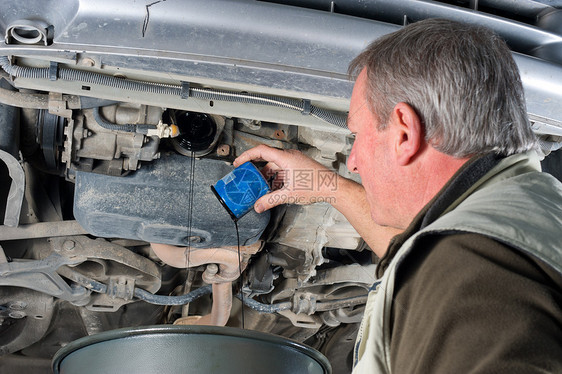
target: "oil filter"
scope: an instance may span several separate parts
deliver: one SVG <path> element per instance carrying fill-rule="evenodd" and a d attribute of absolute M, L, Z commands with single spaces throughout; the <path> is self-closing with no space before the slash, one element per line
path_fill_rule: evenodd
<path fill-rule="evenodd" d="M 234 220 L 238 220 L 251 210 L 255 202 L 262 196 L 268 193 L 270 189 L 266 181 L 254 164 L 250 162 L 246 162 L 235 169 L 218 181 L 215 185 L 211 187 L 216 196 Z"/>

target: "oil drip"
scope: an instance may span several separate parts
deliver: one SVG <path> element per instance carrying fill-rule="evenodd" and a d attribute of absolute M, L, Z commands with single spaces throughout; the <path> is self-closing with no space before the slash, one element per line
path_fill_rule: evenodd
<path fill-rule="evenodd" d="M 237 237 L 237 249 L 239 265 L 239 280 L 241 307 L 241 321 L 242 329 L 245 329 L 244 322 L 245 318 L 244 317 L 244 303 L 243 284 L 243 280 L 241 260 L 240 243 L 238 220 L 233 218 L 233 221 L 235 225 Z"/>
<path fill-rule="evenodd" d="M 187 220 L 188 227 L 187 236 L 187 244 L 185 254 L 186 258 L 186 262 L 185 264 L 188 269 L 189 267 L 189 255 L 191 248 L 191 243 L 193 239 L 192 236 L 192 227 L 193 205 L 194 198 L 195 162 L 195 156 L 194 151 L 191 151 L 190 158 L 191 159 L 190 166 L 190 182 L 188 202 L 189 208 Z"/>
<path fill-rule="evenodd" d="M 194 195 L 195 165 L 196 158 L 195 157 L 195 151 L 191 150 L 190 153 L 191 164 L 190 162 L 190 175 L 188 203 L 189 207 L 187 221 L 187 245 L 184 252 L 185 256 L 185 266 L 187 270 L 186 274 L 185 285 L 186 289 L 191 283 L 189 279 L 190 272 L 189 268 L 190 264 L 189 256 L 191 251 L 192 235 L 192 231 Z M 243 288 L 242 259 L 240 245 L 240 240 L 238 222 L 238 218 L 231 214 L 231 217 L 235 225 L 237 240 L 237 253 L 238 257 L 239 279 L 240 298 L 242 302 L 241 307 L 241 328 L 245 330 L 244 299 Z M 183 311 L 188 315 L 188 304 L 184 306 Z M 211 189 L 216 193 L 212 185 Z M 186 290 L 187 293 L 190 290 Z"/>
<path fill-rule="evenodd" d="M 237 239 L 240 287 L 240 298 L 242 302 L 241 310 L 242 326 L 244 330 L 244 300 L 243 289 L 242 262 L 240 250 L 240 242 L 238 220 L 251 211 L 255 202 L 262 196 L 266 194 L 270 191 L 270 187 L 260 172 L 252 162 L 246 162 L 233 170 L 210 187 L 218 200 L 228 213 L 235 224 Z"/>
<path fill-rule="evenodd" d="M 188 205 L 189 207 L 187 221 L 187 245 L 184 252 L 185 256 L 185 260 L 186 276 L 184 284 L 184 292 L 190 292 L 192 281 L 190 281 L 190 269 L 189 256 L 191 251 L 192 233 L 192 225 L 194 193 L 194 187 L 195 159 L 195 155 L 194 151 L 191 151 L 190 158 L 190 183 L 188 199 Z M 189 304 L 187 304 L 182 307 L 182 317 L 185 313 L 185 316 L 187 316 L 189 312 Z"/>

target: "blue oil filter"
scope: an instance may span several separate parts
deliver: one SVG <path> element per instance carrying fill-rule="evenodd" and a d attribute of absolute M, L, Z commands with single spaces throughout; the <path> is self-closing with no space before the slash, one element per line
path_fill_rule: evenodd
<path fill-rule="evenodd" d="M 250 162 L 246 162 L 235 169 L 221 179 L 211 188 L 218 199 L 234 220 L 238 220 L 251 210 L 255 202 L 262 196 L 268 193 L 270 189 L 266 181 L 254 164 Z"/>

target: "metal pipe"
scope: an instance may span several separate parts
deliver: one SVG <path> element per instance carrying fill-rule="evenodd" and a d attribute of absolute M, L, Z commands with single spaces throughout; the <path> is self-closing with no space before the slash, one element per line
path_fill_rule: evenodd
<path fill-rule="evenodd" d="M 156 126 L 153 126 L 145 124 L 118 124 L 112 123 L 103 118 L 100 113 L 100 107 L 93 108 L 93 114 L 94 118 L 98 125 L 106 129 L 111 130 L 125 132 L 135 132 L 145 134 L 147 134 L 149 129 L 156 129 Z"/>
<path fill-rule="evenodd" d="M 0 87 L 0 103 L 3 104 L 15 107 L 33 109 L 40 109 L 49 110 L 49 95 L 47 94 L 27 93 L 15 91 Z M 95 98 L 82 97 L 75 95 L 63 95 L 62 100 L 66 102 L 68 109 L 87 109 L 107 105 L 111 105 L 117 103 L 116 101 L 112 100 L 99 99 Z"/>
<path fill-rule="evenodd" d="M 220 248 L 193 249 L 186 253 L 187 248 L 165 244 L 151 243 L 151 247 L 157 256 L 168 265 L 179 268 L 194 267 L 204 265 L 208 265 L 203 275 L 203 280 L 207 283 L 211 283 L 213 291 L 213 300 L 211 313 L 200 318 L 182 317 L 181 324 L 209 325 L 224 326 L 228 321 L 232 307 L 232 281 L 236 280 L 247 265 L 248 258 L 262 247 L 260 241 L 252 245 L 239 247 L 235 246 L 219 247 Z"/>
<path fill-rule="evenodd" d="M 186 248 L 165 244 L 151 243 L 151 247 L 155 253 L 162 261 L 171 266 L 178 268 L 194 267 L 209 264 L 218 264 L 219 270 L 215 273 L 208 268 L 203 275 L 203 280 L 208 283 L 221 283 L 235 281 L 240 275 L 240 271 L 245 269 L 249 256 L 257 252 L 261 246 L 262 242 L 257 242 L 253 245 L 240 247 L 241 262 L 239 267 L 238 247 L 234 246 L 220 247 L 219 248 L 191 249 L 189 254 L 185 254 Z"/>
<path fill-rule="evenodd" d="M 312 312 L 321 311 L 327 311 L 359 305 L 366 303 L 368 295 L 362 295 L 341 299 L 325 301 L 316 303 L 316 306 Z M 273 313 L 286 310 L 294 310 L 293 302 L 289 301 L 272 304 L 265 304 L 250 298 L 244 298 L 243 303 L 247 306 L 257 311 L 265 313 Z M 240 296 L 236 295 L 236 297 L 240 299 Z"/>
<path fill-rule="evenodd" d="M 253 299 L 249 298 L 243 298 L 243 303 L 250 308 L 259 312 L 266 313 L 275 313 L 281 311 L 293 309 L 292 308 L 293 303 L 290 301 L 273 304 L 267 304 L 261 303 Z M 236 295 L 237 298 L 241 299 L 239 295 Z"/>
<path fill-rule="evenodd" d="M 225 326 L 230 316 L 230 312 L 232 308 L 232 281 L 227 283 L 219 283 L 213 284 L 213 304 L 211 314 L 211 325 L 221 326 Z"/>
<path fill-rule="evenodd" d="M 210 294 L 212 291 L 212 287 L 208 285 L 196 289 L 186 294 L 178 296 L 156 295 L 143 289 L 135 287 L 133 291 L 133 296 L 150 304 L 159 305 L 185 305 L 203 296 Z M 57 273 L 73 281 L 87 289 L 95 292 L 104 294 L 108 293 L 108 288 L 105 284 L 84 276 L 66 266 L 62 266 L 57 269 Z M 2 258 L 3 252 L 0 245 L 0 263 L 5 262 Z"/>
<path fill-rule="evenodd" d="M 196 320 L 193 320 L 185 319 L 191 322 L 188 324 L 202 325 L 225 326 L 228 321 L 232 307 L 232 282 L 228 282 L 226 283 L 216 283 L 212 285 L 213 295 L 213 301 L 211 313 Z"/>
<path fill-rule="evenodd" d="M 49 94 L 24 93 L 17 91 L 12 91 L 4 88 L 0 88 L 0 103 L 20 108 L 39 109 L 49 109 Z M 74 95 L 63 95 L 63 100 L 66 101 L 69 109 L 77 109 L 81 108 L 79 97 Z"/>
<path fill-rule="evenodd" d="M 211 286 L 204 286 L 199 288 L 184 295 L 179 296 L 175 296 L 155 295 L 145 290 L 138 288 L 134 288 L 134 296 L 142 300 L 152 304 L 159 305 L 183 305 L 191 302 L 200 297 L 208 294 L 212 292 Z"/>
<path fill-rule="evenodd" d="M 318 302 L 316 305 L 316 311 L 326 311 L 333 310 L 350 307 L 367 303 L 368 295 L 359 295 L 361 296 L 348 297 L 348 298 Z"/>
<path fill-rule="evenodd" d="M 67 221 L 45 222 L 23 225 L 16 227 L 0 226 L 0 241 L 15 240 L 30 239 L 50 237 L 71 236 L 88 234 L 88 232 L 81 227 L 77 221 L 73 220 L 69 220 Z"/>

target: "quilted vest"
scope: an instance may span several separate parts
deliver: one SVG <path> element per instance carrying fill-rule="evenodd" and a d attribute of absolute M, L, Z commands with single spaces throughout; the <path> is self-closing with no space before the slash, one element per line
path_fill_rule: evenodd
<path fill-rule="evenodd" d="M 540 172 L 540 164 L 538 158 L 534 152 L 509 156 L 501 161 L 468 191 L 456 201 L 436 220 L 409 238 L 401 247 L 389 265 L 384 274 L 373 286 L 369 294 L 364 315 L 356 342 L 354 354 L 354 374 L 367 373 L 391 373 L 390 352 L 390 317 L 394 292 L 396 270 L 405 258 L 413 252 L 418 239 L 424 235 L 447 232 L 456 232 L 477 233 L 494 239 L 549 265 L 562 275 L 562 184 L 550 175 Z"/>

